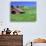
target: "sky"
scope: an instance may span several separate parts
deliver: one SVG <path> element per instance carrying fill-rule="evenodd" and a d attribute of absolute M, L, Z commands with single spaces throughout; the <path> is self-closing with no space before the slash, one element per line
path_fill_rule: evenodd
<path fill-rule="evenodd" d="M 30 2 L 11 2 L 11 5 L 15 6 L 19 5 L 20 6 L 28 6 L 33 7 L 31 6 L 36 6 L 36 2 L 32 2 L 34 1 Z"/>

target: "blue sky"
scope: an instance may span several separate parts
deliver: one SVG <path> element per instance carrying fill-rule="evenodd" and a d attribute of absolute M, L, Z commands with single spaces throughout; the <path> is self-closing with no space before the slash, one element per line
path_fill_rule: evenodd
<path fill-rule="evenodd" d="M 31 6 L 36 6 L 36 2 L 11 2 L 11 5 L 15 6 L 19 5 L 20 6 L 28 6 L 33 7 Z"/>

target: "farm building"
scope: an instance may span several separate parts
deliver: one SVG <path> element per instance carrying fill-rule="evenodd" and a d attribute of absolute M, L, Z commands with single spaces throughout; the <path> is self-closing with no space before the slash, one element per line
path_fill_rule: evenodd
<path fill-rule="evenodd" d="M 24 10 L 20 9 L 19 7 L 15 7 L 15 9 L 12 5 L 11 7 L 11 14 L 15 14 L 22 13 L 20 14 L 24 13 Z"/>

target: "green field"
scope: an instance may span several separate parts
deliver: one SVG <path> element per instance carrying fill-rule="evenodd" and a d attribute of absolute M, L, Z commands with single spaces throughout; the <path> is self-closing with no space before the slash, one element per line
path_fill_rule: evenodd
<path fill-rule="evenodd" d="M 10 14 L 10 21 L 15 22 L 15 21 L 18 22 L 32 22 L 36 21 L 36 7 L 21 7 L 21 9 L 22 9 L 26 12 L 23 14 Z"/>

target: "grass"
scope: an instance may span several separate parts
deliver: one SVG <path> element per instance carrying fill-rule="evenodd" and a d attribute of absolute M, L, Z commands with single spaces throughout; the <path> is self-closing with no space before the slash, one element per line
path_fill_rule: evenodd
<path fill-rule="evenodd" d="M 20 8 L 22 9 L 26 12 L 23 14 L 10 14 L 10 19 L 12 22 L 16 22 L 14 21 L 19 22 L 32 22 L 36 21 L 36 7 L 23 7 L 25 8 Z"/>

